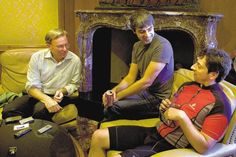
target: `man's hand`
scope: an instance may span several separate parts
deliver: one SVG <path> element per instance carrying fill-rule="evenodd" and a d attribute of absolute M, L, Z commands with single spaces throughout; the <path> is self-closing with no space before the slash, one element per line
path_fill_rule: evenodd
<path fill-rule="evenodd" d="M 180 121 L 182 119 L 180 118 L 186 117 L 186 113 L 184 111 L 174 108 L 171 107 L 165 111 L 164 114 L 165 119 L 170 120 L 176 121 Z"/>
<path fill-rule="evenodd" d="M 43 103 L 45 104 L 45 106 L 50 113 L 58 112 L 58 111 L 62 109 L 62 108 L 58 103 L 57 101 L 45 94 L 39 89 L 35 87 L 31 87 L 28 92 L 29 92 L 30 95 L 39 100 Z M 60 94 L 59 92 L 59 96 L 57 96 L 58 98 L 56 99 L 60 100 Z"/>
<path fill-rule="evenodd" d="M 105 92 L 102 96 L 102 101 L 105 107 L 107 105 L 107 101 L 106 94 Z"/>
<path fill-rule="evenodd" d="M 62 100 L 64 96 L 63 92 L 59 90 L 57 91 L 56 92 L 53 99 L 58 103 L 60 103 Z"/>
<path fill-rule="evenodd" d="M 42 102 L 46 105 L 45 106 L 50 113 L 54 113 L 60 111 L 62 108 L 58 103 L 57 101 L 49 97 L 45 102 Z"/>
<path fill-rule="evenodd" d="M 166 120 L 172 120 L 177 121 L 184 116 L 185 112 L 176 108 L 177 106 L 176 104 L 172 104 L 172 102 L 168 99 L 163 99 L 161 103 L 159 109 L 163 114 L 164 112 L 164 116 Z"/>
<path fill-rule="evenodd" d="M 102 100 L 105 107 L 107 107 L 108 103 L 106 95 L 106 92 L 105 92 L 102 97 Z M 114 102 L 118 101 L 116 96 L 116 92 L 111 90 L 113 94 L 113 102 Z"/>
<path fill-rule="evenodd" d="M 171 101 L 169 99 L 166 99 L 162 100 L 162 101 L 159 107 L 159 109 L 163 114 L 170 106 L 171 108 Z"/>

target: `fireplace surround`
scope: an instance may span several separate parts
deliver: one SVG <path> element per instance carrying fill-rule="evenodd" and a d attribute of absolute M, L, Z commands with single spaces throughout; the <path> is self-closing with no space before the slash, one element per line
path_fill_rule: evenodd
<path fill-rule="evenodd" d="M 115 32 L 119 32 L 116 34 L 122 34 L 118 31 L 129 31 L 130 30 L 129 18 L 134 10 L 79 10 L 75 11 L 77 19 L 79 20 L 79 25 L 76 26 L 76 34 L 78 41 L 78 47 L 79 55 L 81 59 L 83 68 L 82 71 L 82 83 L 80 88 L 80 92 L 84 93 L 91 92 L 97 88 L 93 87 L 93 66 L 93 57 L 94 53 L 100 53 L 94 51 L 94 36 L 98 30 L 103 29 L 109 29 L 108 34 L 110 35 Z M 200 50 L 207 47 L 210 48 L 217 48 L 216 32 L 217 24 L 222 17 L 222 15 L 218 14 L 210 14 L 202 12 L 188 12 L 166 11 L 150 11 L 153 16 L 155 21 L 155 25 L 154 27 L 155 31 L 160 33 L 165 32 L 175 32 L 168 36 L 178 36 L 182 34 L 192 40 L 192 45 L 193 49 L 192 52 L 181 52 L 184 53 L 192 53 L 193 58 L 190 59 L 192 63 L 195 60 L 197 55 Z M 107 36 L 106 30 L 102 35 Z M 111 44 L 111 42 L 106 42 L 105 44 Z M 175 48 L 173 48 L 174 52 L 175 54 Z M 183 60 L 190 60 L 186 58 Z M 102 71 L 100 75 L 103 75 Z"/>

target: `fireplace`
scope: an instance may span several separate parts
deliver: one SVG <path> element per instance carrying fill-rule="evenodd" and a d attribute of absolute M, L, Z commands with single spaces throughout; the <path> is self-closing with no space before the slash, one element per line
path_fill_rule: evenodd
<path fill-rule="evenodd" d="M 138 41 L 130 29 L 129 18 L 133 11 L 134 10 L 107 10 L 80 10 L 76 11 L 76 17 L 78 17 L 80 21 L 80 25 L 78 25 L 76 34 L 77 36 L 79 53 L 83 65 L 82 76 L 82 82 L 80 90 L 81 93 L 96 93 L 95 99 L 102 96 L 100 95 L 107 89 L 111 88 L 112 83 L 117 83 L 126 73 L 128 69 L 133 42 Z M 212 48 L 217 47 L 216 32 L 217 23 L 222 17 L 222 15 L 214 14 L 210 14 L 199 12 L 187 12 L 165 11 L 151 11 L 155 21 L 155 31 L 169 40 L 173 46 L 175 62 L 175 68 L 183 67 L 185 68 L 189 68 L 196 58 L 197 55 L 200 50 L 207 47 Z M 119 68 L 115 66 L 119 64 Z"/>

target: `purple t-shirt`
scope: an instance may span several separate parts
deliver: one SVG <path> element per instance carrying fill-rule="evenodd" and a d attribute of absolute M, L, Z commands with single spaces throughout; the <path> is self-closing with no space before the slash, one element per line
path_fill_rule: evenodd
<path fill-rule="evenodd" d="M 159 74 L 153 83 L 147 90 L 151 93 L 155 95 L 160 99 L 167 98 L 170 96 L 173 79 L 174 67 L 173 50 L 171 45 L 169 41 L 161 36 L 155 34 L 154 38 L 150 44 L 145 44 L 140 41 L 136 42 L 133 47 L 132 56 L 132 63 L 138 64 L 139 74 L 142 78 L 148 66 L 151 61 L 164 63 L 166 64 L 162 71 Z"/>

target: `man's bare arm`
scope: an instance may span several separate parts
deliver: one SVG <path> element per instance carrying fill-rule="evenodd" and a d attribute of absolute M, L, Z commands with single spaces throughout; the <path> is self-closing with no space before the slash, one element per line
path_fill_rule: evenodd
<path fill-rule="evenodd" d="M 33 87 L 32 87 L 28 90 L 28 94 L 37 99 L 43 103 L 44 103 L 46 108 L 47 108 L 49 112 L 57 112 L 62 109 L 60 105 L 54 100 L 50 97 L 42 92 L 42 91 L 37 88 Z"/>

